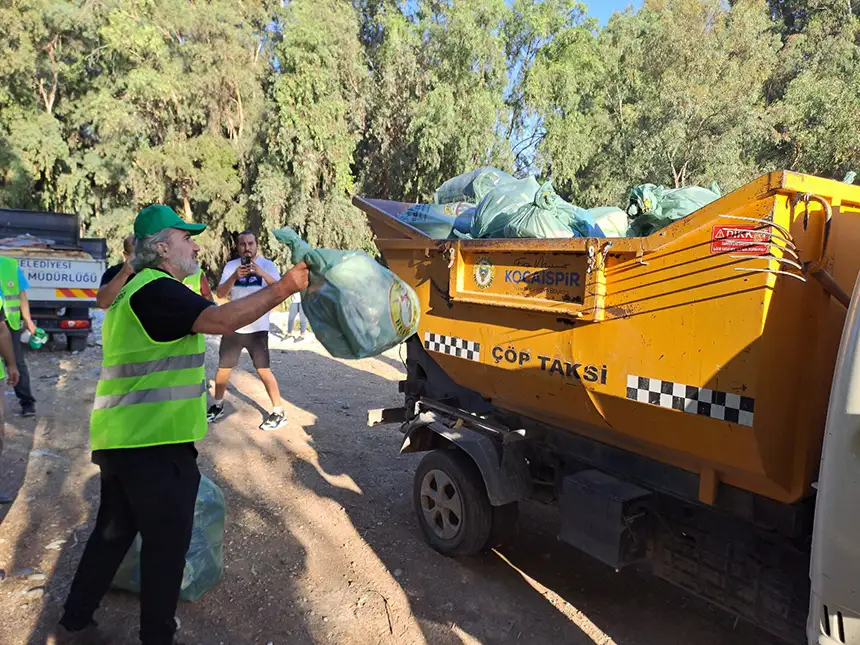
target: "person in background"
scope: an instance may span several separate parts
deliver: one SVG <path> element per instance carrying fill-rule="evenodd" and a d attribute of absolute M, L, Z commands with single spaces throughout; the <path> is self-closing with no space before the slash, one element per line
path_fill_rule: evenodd
<path fill-rule="evenodd" d="M 0 354 L 6 366 L 6 370 L 0 362 L 0 379 L 6 377 L 8 385 L 12 387 L 17 385 L 19 378 L 19 374 L 14 353 L 12 336 L 5 324 L 0 324 Z M 5 433 L 4 405 L 0 403 L 0 457 L 2 454 Z M 0 504 L 6 504 L 14 501 L 14 495 L 0 489 Z M 0 296 L 0 323 L 6 322 L 2 304 L 2 296 Z M 4 394 L 2 385 L 0 385 L 0 397 Z M 0 402 L 4 399 L 0 398 Z"/>
<path fill-rule="evenodd" d="M 7 257 L 0 257 L 0 279 L 3 298 L 3 309 L 5 313 L 6 325 L 11 333 L 12 343 L 19 379 L 14 389 L 21 407 L 21 416 L 26 417 L 36 416 L 35 399 L 31 391 L 30 376 L 21 339 L 23 322 L 30 334 L 34 333 L 36 326 L 32 319 L 26 291 L 30 288 L 29 282 L 20 268 L 16 259 Z"/>
<path fill-rule="evenodd" d="M 131 264 L 134 254 L 135 239 L 134 235 L 128 235 L 123 241 L 123 249 L 122 254 L 123 262 L 108 268 L 102 276 L 96 299 L 97 305 L 102 309 L 107 310 L 113 302 L 119 292 L 135 274 Z"/>
<path fill-rule="evenodd" d="M 204 297 L 210 301 L 214 301 L 213 295 L 211 291 L 209 283 L 201 268 L 194 274 L 184 279 L 183 282 L 186 286 L 194 292 Z"/>
<path fill-rule="evenodd" d="M 238 363 L 242 349 L 246 349 L 271 401 L 272 411 L 259 427 L 263 430 L 274 430 L 282 426 L 286 420 L 277 382 L 270 369 L 270 359 L 268 342 L 269 326 L 269 312 L 265 312 L 260 318 L 241 328 L 222 336 L 219 353 L 219 366 L 215 381 L 214 402 L 209 409 L 207 417 L 211 423 L 224 416 L 224 405 L 223 400 L 231 371 Z M 257 240 L 253 232 L 245 230 L 239 234 L 237 248 L 239 258 L 229 261 L 224 267 L 216 295 L 220 300 L 229 297 L 232 302 L 254 294 L 266 287 L 276 283 L 280 277 L 277 267 L 269 260 L 258 256 Z"/>
<path fill-rule="evenodd" d="M 132 266 L 134 256 L 135 236 L 130 234 L 123 241 L 123 262 L 108 268 L 102 276 L 96 300 L 98 306 L 102 309 L 107 310 L 113 302 L 119 292 L 131 279 L 135 275 Z M 212 295 L 208 281 L 203 274 L 202 269 L 182 281 L 191 289 L 209 300 L 213 301 Z"/>
<path fill-rule="evenodd" d="M 301 300 L 301 292 L 292 295 L 288 320 L 287 336 L 292 337 L 296 317 L 298 316 L 299 320 L 300 335 L 295 340 L 298 342 L 304 341 L 307 327 L 307 319 L 303 310 Z"/>
<path fill-rule="evenodd" d="M 294 266 L 279 281 L 244 298 L 218 306 L 181 284 L 183 279 L 198 272 L 197 255 L 200 249 L 193 239 L 206 225 L 188 223 L 168 206 L 154 205 L 142 209 L 135 220 L 135 277 L 118 293 L 105 318 L 103 329 L 103 361 L 90 421 L 91 460 L 100 467 L 100 501 L 95 525 L 80 559 L 55 637 L 62 643 L 89 645 L 104 641 L 92 618 L 138 532 L 141 536 L 140 640 L 145 645 L 177 645 L 175 616 L 191 534 L 200 476 L 195 445 L 206 433 L 205 334 L 228 334 L 252 322 L 300 290 L 307 288 L 308 271 L 304 262 Z"/>

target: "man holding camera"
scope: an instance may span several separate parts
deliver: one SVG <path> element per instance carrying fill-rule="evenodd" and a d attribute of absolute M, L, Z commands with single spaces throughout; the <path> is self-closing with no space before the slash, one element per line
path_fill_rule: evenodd
<path fill-rule="evenodd" d="M 214 400 L 207 413 L 208 420 L 212 423 L 224 415 L 224 396 L 231 371 L 237 364 L 243 348 L 247 350 L 271 401 L 272 411 L 259 427 L 263 430 L 276 430 L 286 422 L 277 382 L 270 369 L 270 359 L 268 343 L 269 323 L 269 312 L 258 319 L 232 333 L 222 334 L 219 355 L 219 368 L 216 374 Z M 219 285 L 215 293 L 218 298 L 236 300 L 250 295 L 280 280 L 279 271 L 274 263 L 257 255 L 257 242 L 254 233 L 246 230 L 238 235 L 238 258 L 230 261 L 224 267 Z"/>

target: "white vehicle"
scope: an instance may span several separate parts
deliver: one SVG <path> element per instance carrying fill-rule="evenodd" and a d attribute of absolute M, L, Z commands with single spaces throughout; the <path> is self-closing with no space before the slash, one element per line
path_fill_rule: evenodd
<path fill-rule="evenodd" d="M 106 241 L 101 238 L 84 239 L 80 237 L 80 227 L 77 215 L 0 209 L 0 255 L 17 258 L 20 268 L 30 285 L 27 293 L 34 322 L 52 336 L 64 334 L 70 352 L 85 349 L 91 328 L 90 308 L 96 307 L 96 297 L 101 277 L 105 270 Z"/>

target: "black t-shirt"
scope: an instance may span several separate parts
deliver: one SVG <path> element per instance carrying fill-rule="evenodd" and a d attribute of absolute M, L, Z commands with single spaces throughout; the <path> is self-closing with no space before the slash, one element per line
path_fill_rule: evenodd
<path fill-rule="evenodd" d="M 207 299 L 195 293 L 182 283 L 169 277 L 167 273 L 162 271 L 166 277 L 154 280 L 136 291 L 131 297 L 130 304 L 146 332 L 154 340 L 160 342 L 174 341 L 192 333 L 193 324 L 204 309 L 215 304 Z"/>
<path fill-rule="evenodd" d="M 121 263 L 108 268 L 104 273 L 102 277 L 100 282 L 100 286 L 103 286 L 107 284 L 112 281 L 121 270 L 124 265 Z M 127 279 L 126 284 L 134 275 L 134 273 Z"/>

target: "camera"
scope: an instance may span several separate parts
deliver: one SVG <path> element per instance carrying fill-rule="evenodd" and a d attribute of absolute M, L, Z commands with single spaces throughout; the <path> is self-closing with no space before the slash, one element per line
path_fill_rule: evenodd
<path fill-rule="evenodd" d="M 243 256 L 241 259 L 241 265 L 245 266 L 250 264 L 252 259 L 250 256 Z"/>

